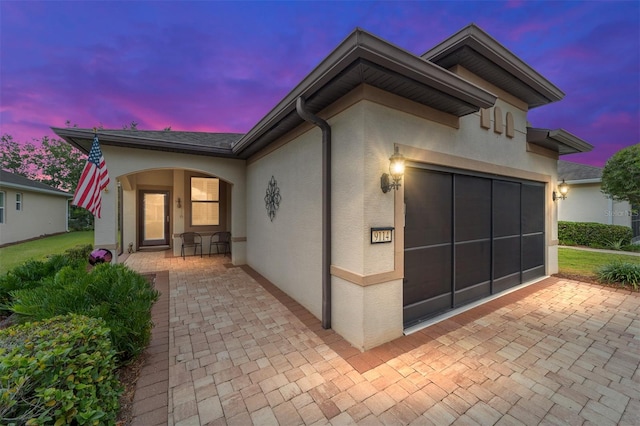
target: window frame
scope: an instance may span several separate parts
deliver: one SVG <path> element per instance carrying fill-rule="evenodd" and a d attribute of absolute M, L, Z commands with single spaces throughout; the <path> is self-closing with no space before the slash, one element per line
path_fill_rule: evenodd
<path fill-rule="evenodd" d="M 190 176 L 189 185 L 189 192 L 190 210 L 189 219 L 191 227 L 199 227 L 220 226 L 220 179 L 215 177 L 205 176 Z M 217 182 L 217 189 L 214 200 L 208 200 L 194 199 L 194 179 L 203 180 L 211 180 Z M 217 209 L 217 219 L 216 223 L 194 224 L 194 213 L 196 205 L 202 205 L 204 204 L 216 205 Z"/>
<path fill-rule="evenodd" d="M 4 191 L 0 191 L 0 224 L 4 224 L 5 222 L 6 210 L 5 206 L 6 200 L 6 192 Z"/>
<path fill-rule="evenodd" d="M 23 209 L 23 193 L 17 192 L 16 195 L 16 201 L 15 208 L 16 206 L 16 211 L 22 211 Z"/>

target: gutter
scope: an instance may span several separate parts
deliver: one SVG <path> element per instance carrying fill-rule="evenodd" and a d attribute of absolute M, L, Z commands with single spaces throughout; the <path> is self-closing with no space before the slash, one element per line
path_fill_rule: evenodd
<path fill-rule="evenodd" d="M 308 111 L 306 108 L 305 98 L 301 96 L 296 99 L 296 110 L 299 116 L 306 121 L 311 123 L 318 127 L 322 130 L 322 327 L 325 329 L 331 329 L 331 277 L 330 273 L 331 259 L 331 127 L 326 121 Z"/>

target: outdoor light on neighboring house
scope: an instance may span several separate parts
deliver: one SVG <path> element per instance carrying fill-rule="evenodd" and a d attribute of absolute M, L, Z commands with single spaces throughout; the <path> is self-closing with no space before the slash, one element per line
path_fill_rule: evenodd
<path fill-rule="evenodd" d="M 395 146 L 394 154 L 390 157 L 389 174 L 383 173 L 381 177 L 381 188 L 384 194 L 393 189 L 397 189 L 401 186 L 400 182 L 404 174 L 405 168 L 405 159 L 403 155 L 399 153 L 399 147 Z"/>
<path fill-rule="evenodd" d="M 566 184 L 564 178 L 562 182 L 558 187 L 558 192 L 554 191 L 553 192 L 553 201 L 555 201 L 558 199 L 562 199 L 562 200 L 566 199 L 568 191 L 569 191 L 569 186 L 570 185 Z"/>

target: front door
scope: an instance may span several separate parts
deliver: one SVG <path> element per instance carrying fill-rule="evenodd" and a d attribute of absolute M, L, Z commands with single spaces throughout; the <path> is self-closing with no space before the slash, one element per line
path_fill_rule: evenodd
<path fill-rule="evenodd" d="M 141 247 L 152 246 L 169 245 L 169 227 L 170 223 L 169 212 L 169 191 L 156 191 L 146 190 L 140 192 L 139 198 L 141 207 L 140 216 L 140 227 L 139 242 Z"/>

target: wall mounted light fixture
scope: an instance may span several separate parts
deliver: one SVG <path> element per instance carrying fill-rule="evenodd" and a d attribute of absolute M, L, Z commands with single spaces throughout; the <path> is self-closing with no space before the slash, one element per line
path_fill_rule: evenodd
<path fill-rule="evenodd" d="M 555 201 L 559 199 L 565 200 L 567 196 L 567 194 L 569 190 L 569 186 L 570 185 L 566 184 L 564 178 L 562 182 L 558 187 L 558 192 L 554 191 L 553 192 L 553 201 Z"/>
<path fill-rule="evenodd" d="M 405 168 L 405 159 L 403 155 L 399 153 L 399 147 L 396 146 L 393 155 L 389 158 L 390 162 L 389 169 L 389 174 L 383 173 L 381 177 L 381 188 L 383 193 L 386 193 L 393 189 L 397 190 L 401 186 L 400 182 L 404 174 Z"/>
<path fill-rule="evenodd" d="M 181 199 L 182 198 L 178 197 L 176 202 L 177 206 L 177 208 L 181 208 L 182 207 L 181 203 Z"/>

